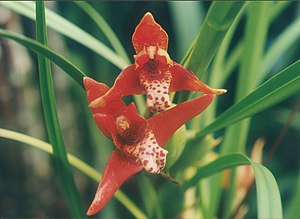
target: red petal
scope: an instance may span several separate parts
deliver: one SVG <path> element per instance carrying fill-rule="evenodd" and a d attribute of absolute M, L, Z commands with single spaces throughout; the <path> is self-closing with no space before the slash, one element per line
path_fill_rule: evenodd
<path fill-rule="evenodd" d="M 189 71 L 179 64 L 175 63 L 174 64 L 170 69 L 171 75 L 172 73 L 172 78 L 170 88 L 170 92 L 172 92 L 182 90 L 190 90 L 195 91 L 202 92 L 206 94 L 222 94 L 226 92 L 226 90 L 224 89 L 217 89 L 211 88 L 207 85 L 200 81 L 193 73 Z"/>
<path fill-rule="evenodd" d="M 134 160 L 123 155 L 118 151 L 113 151 L 107 164 L 93 201 L 88 210 L 86 215 L 91 215 L 95 214 L 101 210 L 123 183 L 126 179 L 133 175 L 142 170 L 142 166 Z"/>
<path fill-rule="evenodd" d="M 91 78 L 87 77 L 85 77 L 83 78 L 85 89 L 86 89 L 88 102 L 89 103 L 96 99 L 97 98 L 103 96 L 109 89 L 109 88 L 106 84 L 100 83 Z"/>
<path fill-rule="evenodd" d="M 95 108 L 95 107 L 104 106 L 114 100 L 120 99 L 124 96 L 136 94 L 141 94 L 145 93 L 145 91 L 141 86 L 139 81 L 138 74 L 135 70 L 135 66 L 134 63 L 123 70 L 116 79 L 114 84 L 112 88 L 104 95 L 100 98 L 97 99 L 90 104 L 90 107 Z"/>
<path fill-rule="evenodd" d="M 214 95 L 205 95 L 195 99 L 182 103 L 168 110 L 156 115 L 152 117 L 147 120 L 149 126 L 153 131 L 157 141 L 159 145 L 163 147 L 176 130 L 185 123 L 189 120 L 196 116 L 206 109 L 214 98 Z"/>
<path fill-rule="evenodd" d="M 97 113 L 93 115 L 98 128 L 99 128 L 102 133 L 109 138 L 114 140 L 115 142 L 116 138 L 116 129 L 115 120 L 112 115 L 108 114 L 103 114 Z M 117 146 L 119 147 L 119 143 Z"/>
<path fill-rule="evenodd" d="M 168 42 L 168 36 L 167 34 L 158 23 L 156 23 L 151 13 L 147 12 L 144 16 L 140 22 L 137 26 L 134 33 L 132 37 L 132 42 L 136 53 L 138 53 L 144 49 L 144 47 L 153 46 L 157 46 L 164 50 L 167 50 Z"/>

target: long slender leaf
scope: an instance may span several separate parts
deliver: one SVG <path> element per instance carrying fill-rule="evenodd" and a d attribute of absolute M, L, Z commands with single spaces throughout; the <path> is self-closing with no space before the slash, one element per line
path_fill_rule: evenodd
<path fill-rule="evenodd" d="M 200 78 L 207 69 L 217 50 L 221 44 L 227 32 L 242 8 L 246 3 L 242 1 L 238 2 L 229 2 L 216 1 L 212 2 L 203 24 L 201 27 L 199 34 L 195 42 L 193 41 L 194 47 L 190 48 L 193 50 L 186 52 L 189 54 L 184 64 L 187 68 L 193 72 Z M 181 93 L 178 102 L 183 102 L 189 98 L 191 92 L 186 91 Z"/>
<path fill-rule="evenodd" d="M 46 57 L 63 70 L 73 79 L 83 88 L 84 88 L 83 81 L 83 77 L 86 76 L 84 73 L 73 64 L 65 58 L 59 54 L 55 52 L 46 46 L 40 43 L 35 40 L 28 38 L 20 34 L 9 32 L 11 31 L 4 30 L 0 28 L 0 36 L 8 38 L 17 42 L 26 47 L 26 48 L 31 50 Z"/>
<path fill-rule="evenodd" d="M 52 144 L 51 146 L 50 144 L 40 140 L 24 134 L 5 129 L 0 129 L 0 137 L 9 139 L 23 143 L 36 148 L 49 154 L 53 154 Z M 101 173 L 84 162 L 77 157 L 69 153 L 67 154 L 70 164 L 81 172 L 95 181 L 98 182 L 102 175 Z M 131 212 L 134 217 L 139 218 L 147 218 L 145 215 L 120 189 L 113 196 L 121 203 Z"/>
<path fill-rule="evenodd" d="M 247 18 L 245 34 L 243 41 L 243 56 L 241 57 L 240 68 L 238 74 L 237 90 L 235 94 L 235 100 L 237 101 L 244 97 L 252 91 L 257 84 L 257 77 L 253 77 L 258 71 L 264 51 L 269 23 L 268 9 L 274 4 L 270 2 L 249 2 L 247 10 Z M 221 150 L 221 154 L 225 154 L 233 152 L 244 152 L 245 150 L 250 124 L 250 119 L 243 120 L 227 128 Z M 235 191 L 235 187 L 232 182 L 229 187 L 226 197 L 226 205 L 224 213 L 224 217 L 229 217 L 231 213 L 233 199 Z M 233 170 L 230 177 L 234 178 L 235 174 Z M 260 31 L 252 31 L 257 28 Z"/>
<path fill-rule="evenodd" d="M 275 179 L 271 172 L 268 169 L 261 165 L 252 161 L 252 160 L 245 156 L 241 154 L 228 154 L 230 155 L 225 155 L 219 158 L 205 166 L 199 168 L 194 176 L 188 181 L 183 185 L 186 189 L 192 186 L 197 185 L 202 178 L 206 177 L 211 176 L 225 169 L 235 167 L 241 165 L 251 165 L 254 171 L 255 178 L 257 191 L 257 198 L 258 218 L 282 218 L 282 208 L 280 195 L 278 187 Z"/>
<path fill-rule="evenodd" d="M 250 94 L 237 103 L 231 107 L 221 115 L 212 123 L 197 134 L 199 137 L 215 131 L 234 123 L 240 121 L 245 118 L 252 116 L 280 102 L 300 92 L 300 60 L 297 61 L 267 81 Z"/>
<path fill-rule="evenodd" d="M 128 63 L 130 63 L 130 61 L 126 52 L 118 38 L 107 22 L 105 20 L 88 2 L 82 1 L 74 1 L 74 3 L 80 7 L 97 25 L 102 31 L 117 53 Z"/>
<path fill-rule="evenodd" d="M 38 54 L 38 62 L 41 94 L 45 120 L 49 139 L 53 147 L 53 154 L 57 172 L 61 183 L 63 192 L 68 202 L 72 217 L 84 217 L 84 212 L 79 193 L 76 187 L 72 172 L 67 157 L 67 152 L 64 143 L 58 119 L 56 108 L 55 98 L 51 70 L 50 61 L 44 57 Z M 44 4 L 43 0 L 36 1 L 36 20 L 37 40 L 46 46 L 47 46 L 47 35 L 45 15 Z"/>
<path fill-rule="evenodd" d="M 300 41 L 300 18 L 296 19 L 298 20 L 293 21 L 274 41 L 266 53 L 262 61 L 261 65 L 261 69 L 258 75 L 258 82 L 262 81 L 265 77 L 268 72 L 272 69 L 280 57 L 281 57 L 293 46 L 298 42 Z"/>
<path fill-rule="evenodd" d="M 199 77 L 205 72 L 212 59 L 224 38 L 231 25 L 242 8 L 246 2 L 219 2 L 217 1 L 212 3 L 202 26 L 191 55 L 187 67 L 192 71 Z"/>
<path fill-rule="evenodd" d="M 63 35 L 68 37 L 85 46 L 109 61 L 117 67 L 122 69 L 128 65 L 129 63 L 106 46 L 101 42 L 74 24 L 59 15 L 48 9 L 46 9 L 47 23 L 49 27 Z M 20 1 L 18 2 L 4 1 L 0 1 L 0 6 L 6 7 L 15 12 L 34 20 L 35 19 L 34 12 L 34 4 L 31 2 L 24 2 Z"/>

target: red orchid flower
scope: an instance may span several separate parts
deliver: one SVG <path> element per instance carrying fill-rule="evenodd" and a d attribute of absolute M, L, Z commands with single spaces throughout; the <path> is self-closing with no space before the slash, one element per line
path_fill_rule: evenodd
<path fill-rule="evenodd" d="M 100 183 L 93 201 L 86 215 L 91 215 L 95 214 L 102 209 L 116 191 L 127 178 L 144 169 L 149 172 L 159 174 L 164 167 L 166 162 L 166 156 L 168 152 L 163 148 L 169 139 L 177 129 L 189 120 L 204 111 L 214 98 L 214 94 L 208 94 L 180 104 L 168 110 L 147 119 L 145 119 L 138 114 L 135 104 L 133 103 L 127 106 L 119 99 L 113 100 L 108 104 L 103 107 L 91 108 L 95 120 L 99 129 L 109 138 L 113 141 L 117 149 L 113 151 L 106 166 Z M 90 78 L 84 77 L 84 83 L 87 94 L 88 104 L 109 92 L 109 87 L 102 83 L 97 82 Z"/>
<path fill-rule="evenodd" d="M 124 96 L 136 94 L 147 94 L 147 108 L 153 112 L 160 112 L 171 106 L 169 94 L 171 92 L 182 90 L 190 90 L 204 93 L 205 94 L 222 94 L 227 91 L 224 89 L 214 89 L 203 83 L 192 73 L 179 64 L 171 60 L 167 52 L 168 40 L 168 35 L 159 24 L 156 23 L 151 13 L 147 12 L 144 16 L 136 28 L 132 38 L 132 42 L 137 55 L 134 56 L 135 64 L 130 65 L 121 72 L 112 88 L 104 95 L 96 99 L 90 103 L 90 107 L 95 108 L 104 106 L 111 101 L 117 98 L 121 98 Z"/>

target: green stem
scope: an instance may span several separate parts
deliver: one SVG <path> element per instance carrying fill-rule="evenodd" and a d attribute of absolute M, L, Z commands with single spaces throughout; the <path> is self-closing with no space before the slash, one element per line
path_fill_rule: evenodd
<path fill-rule="evenodd" d="M 240 70 L 238 76 L 238 82 L 236 94 L 236 102 L 240 100 L 252 91 L 257 84 L 257 77 L 253 76 L 259 72 L 259 68 L 264 51 L 267 33 L 269 24 L 268 9 L 271 3 L 261 2 L 253 2 L 249 4 L 243 50 L 244 50 Z M 226 131 L 224 141 L 222 145 L 221 154 L 225 154 L 233 152 L 239 152 L 244 153 L 246 145 L 250 123 L 251 119 L 246 119 L 229 127 Z M 227 208 L 226 206 L 224 216 L 229 217 L 231 213 L 231 207 L 233 200 L 235 187 L 231 187 L 228 192 L 228 196 L 226 198 Z M 260 30 L 258 31 L 252 31 L 254 30 Z M 234 176 L 230 177 L 234 179 Z"/>
<path fill-rule="evenodd" d="M 40 81 L 40 86 L 42 98 L 42 102 L 44 111 L 44 115 L 48 133 L 49 139 L 53 147 L 53 155 L 57 172 L 59 176 L 61 183 L 63 192 L 68 202 L 72 217 L 84 217 L 83 208 L 80 196 L 76 188 L 74 180 L 69 163 L 67 158 L 67 154 L 63 140 L 62 134 L 61 132 L 57 113 L 53 86 L 51 72 L 50 61 L 42 56 L 38 54 L 38 62 Z M 40 0 L 36 2 L 36 19 L 37 39 L 41 44 L 47 45 L 47 38 L 44 2 Z"/>

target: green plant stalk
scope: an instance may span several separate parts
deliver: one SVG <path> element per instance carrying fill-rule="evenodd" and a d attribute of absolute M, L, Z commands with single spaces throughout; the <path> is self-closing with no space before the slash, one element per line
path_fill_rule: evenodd
<path fill-rule="evenodd" d="M 16 132 L 0 128 L 0 137 L 6 138 L 26 144 L 36 148 L 49 154 L 53 154 L 53 148 L 51 144 L 45 142 L 27 135 L 26 135 Z M 71 165 L 80 171 L 80 172 L 94 180 L 94 181 L 99 182 L 99 180 L 102 176 L 102 174 L 81 160 L 77 157 L 69 153 L 67 155 L 69 161 Z M 114 195 L 115 198 L 121 203 L 132 213 L 134 217 L 139 218 L 147 218 L 145 214 L 120 190 L 118 190 Z"/>
<path fill-rule="evenodd" d="M 129 58 L 124 48 L 116 35 L 109 25 L 101 15 L 87 2 L 83 1 L 74 1 L 74 3 L 82 9 L 97 25 L 106 37 L 116 52 L 129 64 L 130 62 Z"/>
<path fill-rule="evenodd" d="M 227 32 L 245 3 L 246 2 L 212 2 L 206 17 L 204 23 L 201 28 L 200 32 L 198 36 L 189 61 L 187 67 L 192 71 L 200 78 L 204 72 L 206 72 L 207 68 L 224 38 Z"/>
<path fill-rule="evenodd" d="M 186 64 L 187 68 L 196 74 L 200 78 L 206 72 L 209 65 L 216 52 L 223 40 L 225 36 L 231 25 L 234 21 L 239 12 L 246 3 L 242 1 L 238 2 L 229 2 L 215 1 L 212 2 L 203 24 L 201 28 L 194 47 L 189 57 Z M 190 96 L 190 92 L 181 92 L 179 99 L 179 102 L 183 102 L 187 100 Z"/>
<path fill-rule="evenodd" d="M 56 108 L 55 99 L 52 80 L 50 63 L 50 61 L 39 55 L 38 58 L 38 64 L 40 80 L 40 86 L 42 98 L 42 102 L 44 111 L 44 115 L 47 128 L 48 135 L 50 141 L 53 146 L 53 154 L 54 160 L 56 167 L 57 172 L 61 182 L 63 193 L 67 200 L 72 217 L 84 217 L 84 212 L 80 196 L 77 190 L 70 166 L 67 158 L 67 154 L 63 140 L 62 134 L 60 128 Z M 44 8 L 44 4 L 43 0 L 36 1 L 36 18 L 37 40 L 43 44 L 47 46 L 47 37 L 45 15 Z"/>
<path fill-rule="evenodd" d="M 253 90 L 257 84 L 257 77 L 253 76 L 259 72 L 259 67 L 263 56 L 269 23 L 268 14 L 269 3 L 263 2 L 253 3 L 255 2 L 249 4 L 247 18 L 245 36 L 243 48 L 244 50 L 240 70 L 238 76 L 238 82 L 235 101 L 239 101 Z M 233 152 L 239 152 L 244 153 L 246 145 L 250 123 L 251 119 L 246 119 L 229 127 L 226 131 L 220 154 L 225 154 Z M 227 194 L 225 203 L 227 204 L 224 215 L 226 217 L 230 217 L 235 190 L 234 183 L 231 183 Z M 234 179 L 235 172 L 232 172 L 231 178 Z"/>
<path fill-rule="evenodd" d="M 209 78 L 209 82 L 208 84 L 212 87 L 217 88 L 221 87 L 228 78 L 231 72 L 233 71 L 225 71 L 225 66 L 227 66 L 227 63 L 226 56 L 228 52 L 230 44 L 238 24 L 244 14 L 245 8 L 247 7 L 243 7 L 230 27 L 223 40 L 222 43 L 217 52 L 212 65 L 212 70 Z M 205 118 L 205 124 L 209 124 L 210 123 L 214 120 L 216 111 L 217 104 L 217 100 L 213 101 L 209 108 L 203 113 L 203 118 Z M 238 49 L 240 48 L 240 44 L 238 44 L 234 49 L 234 50 L 231 55 L 231 59 L 236 57 L 235 54 L 239 52 Z M 236 59 L 235 58 L 236 64 L 238 59 Z"/>

